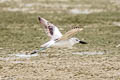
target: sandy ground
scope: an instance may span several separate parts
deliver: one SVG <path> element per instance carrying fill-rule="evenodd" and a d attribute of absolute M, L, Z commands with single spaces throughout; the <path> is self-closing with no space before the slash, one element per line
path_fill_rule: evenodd
<path fill-rule="evenodd" d="M 44 52 L 37 54 L 30 55 L 28 54 L 21 55 L 24 53 L 18 54 L 11 54 L 7 56 L 1 57 L 0 58 L 0 76 L 1 80 L 90 80 L 116 80 L 120 79 L 120 68 L 119 57 L 116 57 L 112 56 L 108 58 L 108 54 L 105 52 L 101 54 L 100 52 L 94 52 L 94 54 L 89 55 L 87 54 L 91 52 L 84 52 L 84 54 L 79 53 L 81 54 L 79 56 L 78 51 L 76 55 L 74 51 L 66 50 L 59 50 L 54 52 L 56 52 L 57 53 L 51 52 Z M 22 57 L 20 56 L 22 55 Z"/>
<path fill-rule="evenodd" d="M 97 0 L 91 1 L 87 0 L 83 1 L 83 0 L 79 3 L 79 0 L 75 0 L 75 2 L 72 0 L 62 0 L 58 0 L 58 2 L 54 0 L 48 1 L 49 0 L 35 0 L 37 1 L 31 0 L 0 0 L 0 14 L 1 12 L 0 18 L 2 18 L 0 22 L 0 41 L 2 42 L 0 46 L 0 80 L 120 80 L 120 54 L 119 56 L 120 51 L 119 34 L 120 19 L 118 14 L 120 1 L 118 0 L 100 0 L 100 2 Z M 85 30 L 78 35 L 79 38 L 85 38 L 89 44 L 85 45 L 77 45 L 80 46 L 72 50 L 66 49 L 49 49 L 40 53 L 31 55 L 29 54 L 23 54 L 22 50 L 30 50 L 40 46 L 40 44 L 45 42 L 47 38 L 44 35 L 42 28 L 38 25 L 37 20 L 37 15 L 43 16 L 52 21 L 57 25 L 59 25 L 62 32 L 68 31 L 70 24 L 80 24 L 84 25 Z M 109 11 L 113 13 L 109 13 L 106 12 Z M 57 13 L 63 13 L 58 15 Z M 65 14 L 69 14 L 66 17 Z M 61 22 L 65 20 L 65 23 Z M 54 1 L 54 5 L 52 2 Z"/>

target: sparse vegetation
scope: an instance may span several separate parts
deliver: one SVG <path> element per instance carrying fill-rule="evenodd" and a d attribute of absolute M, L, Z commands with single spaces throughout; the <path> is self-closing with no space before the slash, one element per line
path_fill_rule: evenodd
<path fill-rule="evenodd" d="M 17 0 L 5 0 L 7 2 L 2 2 L 3 0 L 0 1 L 0 78 L 7 80 L 15 80 L 52 80 L 120 80 L 120 47 L 115 47 L 120 44 L 120 26 L 113 24 L 115 22 L 120 23 L 120 0 L 113 1 L 115 0 L 91 0 L 93 1 L 87 0 L 55 0 Z M 44 32 L 42 27 L 39 23 L 37 19 L 38 15 L 45 18 L 53 23 L 58 26 L 62 33 L 64 33 L 69 30 L 73 26 L 80 25 L 78 26 L 84 27 L 84 30 L 78 33 L 76 36 L 77 37 L 88 42 L 88 45 L 75 45 L 75 49 L 71 50 L 65 49 L 49 49 L 44 52 L 38 54 L 41 54 L 35 57 L 29 58 L 9 58 L 8 59 L 9 55 L 20 53 L 22 51 L 31 51 L 35 49 L 39 49 L 40 45 L 49 40 L 49 39 Z M 75 55 L 71 52 L 105 52 L 101 55 Z M 78 14 L 70 13 L 70 9 L 77 9 L 81 11 L 83 10 L 94 11 L 87 14 Z M 96 12 L 95 10 L 100 10 L 100 12 Z"/>

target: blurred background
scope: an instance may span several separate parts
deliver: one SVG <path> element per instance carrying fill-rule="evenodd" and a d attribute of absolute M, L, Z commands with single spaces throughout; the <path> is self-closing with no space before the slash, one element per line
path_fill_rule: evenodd
<path fill-rule="evenodd" d="M 98 45 L 102 47 L 101 45 L 109 44 L 105 47 L 111 46 L 112 43 L 115 47 L 115 45 L 119 44 L 119 38 L 118 34 L 120 34 L 119 28 L 120 24 L 120 1 L 118 0 L 91 0 L 93 1 L 87 0 L 0 0 L 0 47 L 9 48 L 18 48 L 19 50 L 24 48 L 25 49 L 39 47 L 44 41 L 44 40 L 48 40 L 47 36 L 45 36 L 43 29 L 39 23 L 37 19 L 38 16 L 44 17 L 44 18 L 58 26 L 60 30 L 64 33 L 69 30 L 74 26 L 80 26 L 86 28 L 85 30 L 78 35 L 77 36 L 82 39 L 86 39 L 90 44 L 91 42 L 90 46 L 93 45 Z"/>
<path fill-rule="evenodd" d="M 47 80 L 102 80 L 116 80 L 120 79 L 120 23 L 120 0 L 0 0 L 0 77 L 2 76 L 3 79 L 10 80 L 14 79 L 19 80 L 40 80 L 38 79 Z M 58 27 L 63 34 L 75 26 L 83 27 L 85 29 L 74 36 L 77 37 L 87 42 L 87 45 L 74 45 L 75 49 L 71 50 L 63 50 L 65 49 L 57 50 L 51 49 L 47 52 L 53 52 L 51 53 L 46 52 L 41 55 L 27 59 L 19 58 L 12 55 L 22 52 L 31 51 L 37 49 L 39 49 L 40 45 L 48 41 L 50 39 L 46 35 L 43 29 L 42 25 L 40 25 L 38 19 L 38 15 L 46 19 L 51 22 Z M 74 52 L 86 52 L 86 55 L 81 55 L 71 54 Z M 97 54 L 100 53 L 101 55 Z"/>

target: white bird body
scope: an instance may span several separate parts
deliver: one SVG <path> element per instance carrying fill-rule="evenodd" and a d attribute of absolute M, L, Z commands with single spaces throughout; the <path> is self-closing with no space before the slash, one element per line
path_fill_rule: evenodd
<path fill-rule="evenodd" d="M 73 44 L 73 42 L 72 44 L 70 40 L 64 40 L 62 41 L 56 42 L 56 43 L 51 46 L 51 47 L 64 48 L 72 48 Z"/>
<path fill-rule="evenodd" d="M 50 41 L 49 41 L 44 44 L 40 46 L 44 48 L 53 47 L 63 47 L 61 48 L 65 47 L 68 48 L 72 48 L 73 45 L 77 43 L 80 43 L 85 44 L 87 43 L 80 40 L 77 38 L 71 38 L 72 35 L 79 31 L 84 30 L 82 28 L 78 28 L 78 27 L 73 29 L 69 31 L 64 35 L 62 35 L 62 34 L 57 27 L 46 20 L 46 19 L 38 17 L 39 20 L 41 24 L 43 24 L 45 28 L 45 32 L 47 33 L 49 37 L 51 37 Z"/>

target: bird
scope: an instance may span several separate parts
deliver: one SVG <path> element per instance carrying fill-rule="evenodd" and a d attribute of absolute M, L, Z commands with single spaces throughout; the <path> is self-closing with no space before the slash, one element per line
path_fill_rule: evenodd
<path fill-rule="evenodd" d="M 47 20 L 43 18 L 39 17 L 38 18 L 38 19 L 41 25 L 42 24 L 44 27 L 44 29 L 47 34 L 50 38 L 50 40 L 42 45 L 40 46 L 44 48 L 55 47 L 61 47 L 72 48 L 72 46 L 78 43 L 85 44 L 87 44 L 87 42 L 85 42 L 75 37 L 71 37 L 74 35 L 79 31 L 82 31 L 84 29 L 79 27 L 74 27 L 74 28 L 67 32 L 63 35 L 58 28 L 59 27 L 57 27 L 53 24 L 51 23 Z"/>
<path fill-rule="evenodd" d="M 44 27 L 45 32 L 48 36 L 49 38 L 50 36 L 50 40 L 49 41 L 45 43 L 40 46 L 41 47 L 40 50 L 36 50 L 31 53 L 33 53 L 40 52 L 38 51 L 43 50 L 51 47 L 58 48 L 68 48 L 72 49 L 73 45 L 78 44 L 76 43 L 87 44 L 87 42 L 81 40 L 75 37 L 72 36 L 74 35 L 78 32 L 83 30 L 83 28 L 77 27 L 75 27 L 67 32 L 63 35 L 58 28 L 58 27 L 53 24 L 47 20 L 39 16 L 38 19 L 41 25 L 42 24 Z"/>

